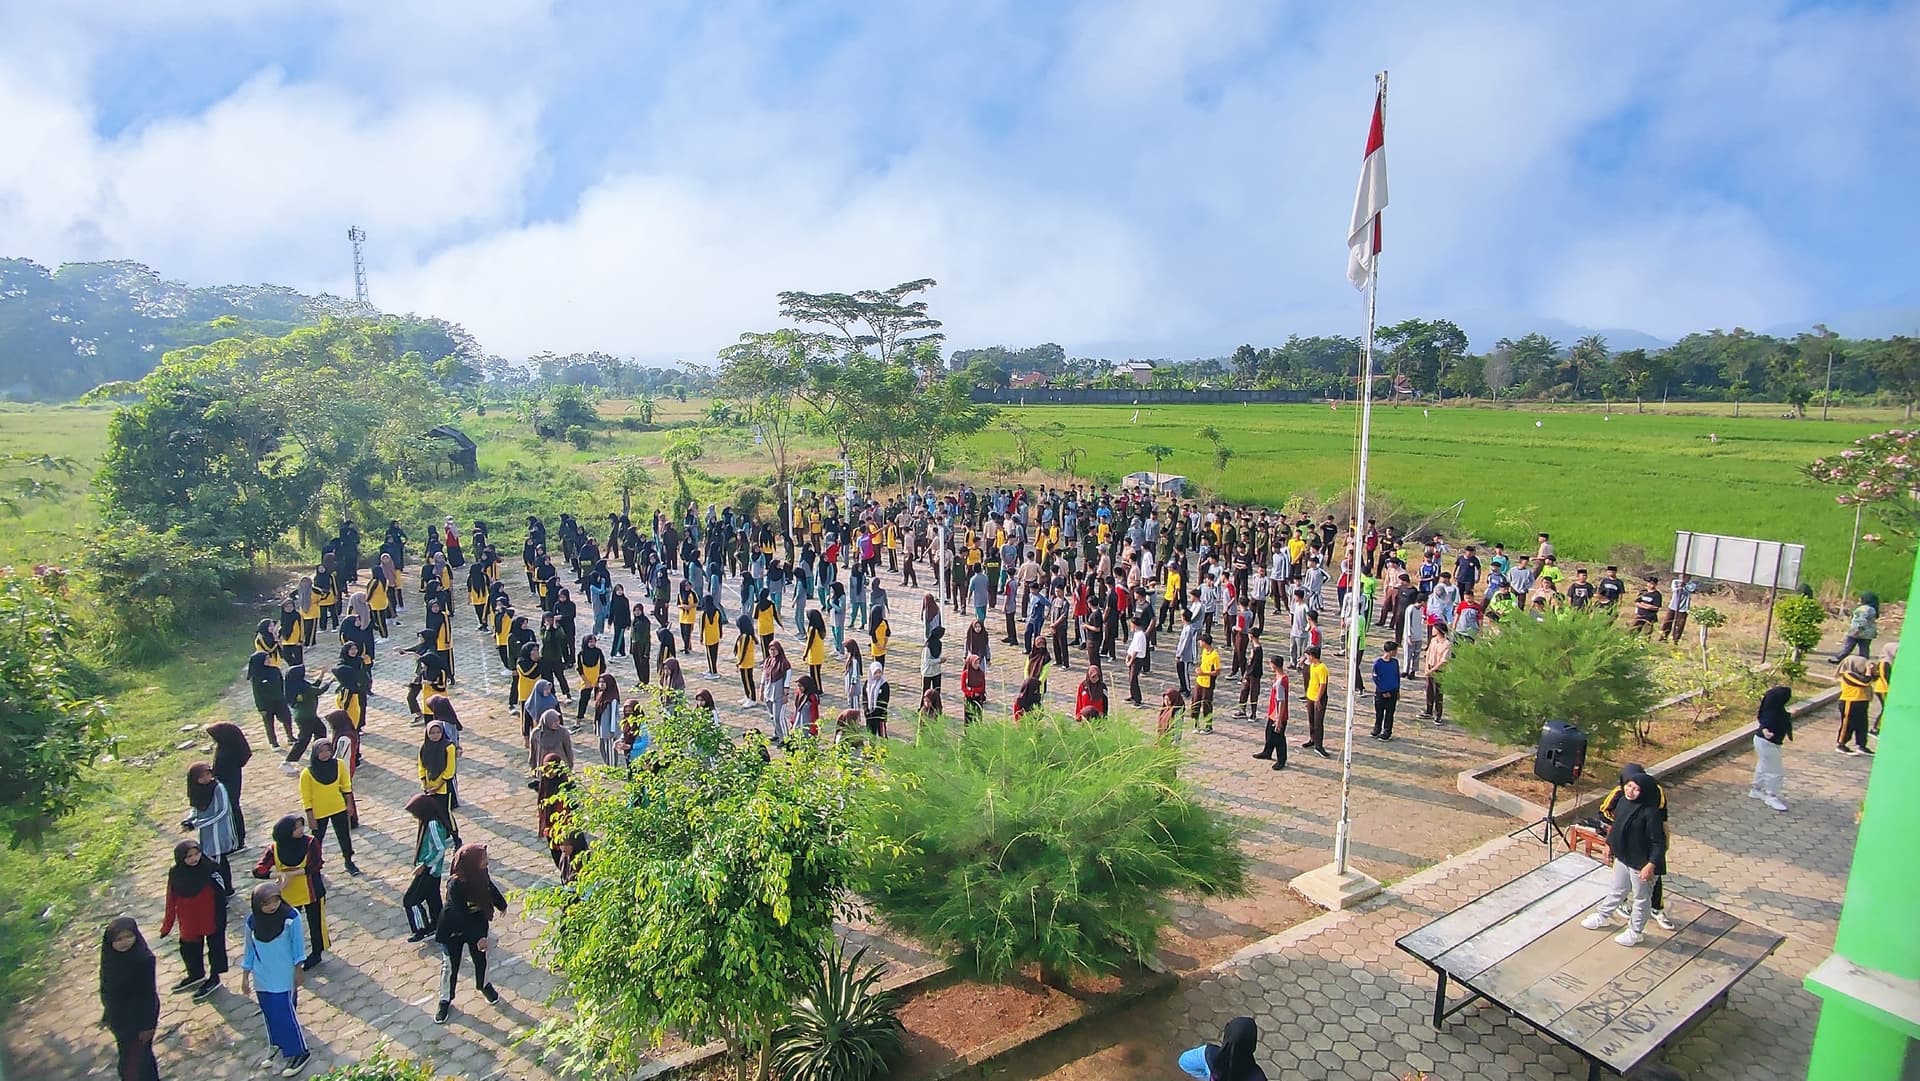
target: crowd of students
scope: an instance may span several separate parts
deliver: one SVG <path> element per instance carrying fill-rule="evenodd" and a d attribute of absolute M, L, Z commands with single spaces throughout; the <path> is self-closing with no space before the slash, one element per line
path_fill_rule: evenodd
<path fill-rule="evenodd" d="M 800 735 L 836 739 L 886 739 L 894 706 L 894 672 L 918 671 L 918 697 L 906 699 L 923 721 L 945 717 L 949 640 L 957 653 L 961 724 L 984 721 L 996 709 L 989 675 L 997 647 L 1019 656 L 1018 675 L 999 685 L 1012 722 L 1056 699 L 1072 717 L 1096 718 L 1121 696 L 1145 706 L 1142 682 L 1165 650 L 1173 671 L 1159 698 L 1158 731 L 1167 741 L 1213 731 L 1221 680 L 1236 681 L 1231 716 L 1261 721 L 1259 758 L 1284 769 L 1296 686 L 1305 712 L 1306 737 L 1297 746 L 1326 757 L 1325 718 L 1331 681 L 1321 623 L 1338 624 L 1333 653 L 1344 657 L 1348 628 L 1377 629 L 1386 640 L 1370 665 L 1352 654 L 1347 674 L 1363 690 L 1370 676 L 1376 739 L 1392 740 L 1399 702 L 1410 681 L 1423 682 L 1423 718 L 1440 723 L 1445 672 L 1456 642 L 1468 644 L 1505 619 L 1540 617 L 1558 608 L 1631 606 L 1631 624 L 1679 640 L 1694 589 L 1679 577 L 1666 599 L 1653 581 L 1632 598 L 1613 567 L 1566 576 L 1547 533 L 1528 556 L 1364 524 L 1355 538 L 1329 516 L 1291 518 L 1270 508 L 1224 507 L 1135 491 L 974 488 L 847 502 L 830 495 L 800 501 L 789 528 L 709 505 L 601 521 L 528 517 L 519 540 L 518 567 L 504 556 L 487 523 L 475 522 L 464 540 L 451 518 L 428 529 L 416 564 L 398 522 L 390 523 L 378 551 L 363 564 L 360 533 L 351 521 L 263 621 L 245 670 L 267 742 L 296 780 L 251 870 L 261 880 L 241 918 L 243 992 L 258 994 L 274 1059 L 292 1077 L 309 1062 L 297 1014 L 301 975 L 322 963 L 331 941 L 326 916 L 326 836 L 331 832 L 342 869 L 359 875 L 353 833 L 361 812 L 353 781 L 381 654 L 402 656 L 406 706 L 419 730 L 418 790 L 404 805 L 417 827 L 406 894 L 398 900 L 411 941 L 436 940 L 442 970 L 435 1020 L 444 1022 L 465 956 L 481 996 L 499 996 L 486 976 L 491 919 L 505 904 L 480 845 L 462 844 L 456 815 L 464 722 L 454 706 L 456 633 L 489 646 L 505 679 L 505 709 L 519 720 L 540 839 L 569 878 L 590 840 L 565 824 L 571 775 L 578 769 L 570 721 L 589 726 L 603 766 L 621 766 L 640 758 L 649 742 L 643 695 L 623 697 L 614 662 L 632 665 L 634 683 L 712 711 L 725 648 L 741 704 L 779 746 Z M 230 723 L 212 725 L 213 760 L 190 767 L 186 827 L 165 894 L 163 936 L 178 928 L 184 974 L 173 990 L 210 998 L 227 970 L 228 900 L 237 890 L 233 862 L 248 846 L 243 770 L 253 754 L 244 731 Z M 150 954 L 136 927 L 118 920 L 106 932 L 101 992 L 130 1077 L 153 1077 Z M 891 616 L 919 620 L 919 656 L 902 655 Z M 392 650 L 411 602 L 421 626 L 405 648 Z M 1049 696 L 1057 668 L 1077 675 L 1071 695 Z M 459 587 L 473 623 L 456 632 Z M 896 604 L 882 576 L 919 598 Z M 1106 677 L 1106 666 L 1125 664 L 1124 688 Z"/>

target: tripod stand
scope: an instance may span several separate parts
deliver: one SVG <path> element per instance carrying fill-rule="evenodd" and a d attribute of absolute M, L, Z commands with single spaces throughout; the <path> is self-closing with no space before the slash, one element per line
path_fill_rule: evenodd
<path fill-rule="evenodd" d="M 1571 847 L 1564 831 L 1555 821 L 1555 810 L 1559 785 L 1556 781 L 1551 786 L 1549 802 L 1544 817 L 1511 832 L 1508 837 L 1517 837 L 1523 834 L 1541 840 L 1547 847 L 1547 863 L 1553 860 L 1553 846 L 1555 834 L 1559 835 L 1561 841 Z"/>

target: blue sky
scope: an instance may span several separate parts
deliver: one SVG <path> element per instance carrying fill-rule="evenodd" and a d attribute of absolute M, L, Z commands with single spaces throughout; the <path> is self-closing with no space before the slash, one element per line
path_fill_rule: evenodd
<path fill-rule="evenodd" d="M 1208 356 L 1298 333 L 1357 333 L 1364 310 L 1344 278 L 1344 239 L 1376 69 L 1392 70 L 1387 139 L 1391 189 L 1380 315 L 1456 317 L 1483 346 L 1501 335 L 1594 328 L 1669 337 L 1711 327 L 1790 328 L 1823 320 L 1854 334 L 1920 329 L 1920 4 L 1715 1 L 1597 5 L 1255 2 L 693 3 L 194 0 L 73 4 L 0 0 L 0 252 L 44 261 L 131 257 L 192 283 L 274 281 L 309 289 L 350 290 L 345 226 L 365 227 L 375 302 L 459 319 L 505 355 L 596 347 L 652 359 L 704 360 L 742 331 L 772 326 L 778 289 L 860 289 L 928 275 L 955 346 L 1058 341 L 1076 354 Z"/>

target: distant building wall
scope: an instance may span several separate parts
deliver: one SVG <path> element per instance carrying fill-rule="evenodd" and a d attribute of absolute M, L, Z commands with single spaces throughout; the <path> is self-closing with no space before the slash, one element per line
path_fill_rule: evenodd
<path fill-rule="evenodd" d="M 1197 390 L 1153 389 L 1032 388 L 1023 390 L 998 390 L 974 388 L 972 401 L 1002 405 L 1084 405 L 1088 404 L 1151 405 L 1220 403 L 1297 403 L 1323 400 L 1304 391 L 1208 389 Z"/>

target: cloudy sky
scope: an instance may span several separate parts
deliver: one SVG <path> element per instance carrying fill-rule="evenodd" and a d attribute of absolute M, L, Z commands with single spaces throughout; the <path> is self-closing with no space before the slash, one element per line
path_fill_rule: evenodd
<path fill-rule="evenodd" d="M 455 318 L 504 355 L 597 348 L 654 359 L 705 359 L 744 330 L 773 326 L 778 289 L 849 290 L 927 276 L 954 346 L 1058 341 L 1076 354 L 1213 355 L 1297 333 L 1358 333 L 1365 312 L 1344 276 L 1344 241 L 1377 69 L 1392 70 L 1386 133 L 1392 190 L 1382 268 L 1381 317 L 1453 316 L 1484 346 L 1499 335 L 1590 326 L 1671 336 L 1716 326 L 1789 327 L 1827 319 L 1843 332 L 1882 333 L 1920 322 L 1920 2 L 1830 3 L 1741 0 L 1596 4 L 1262 3 L 1251 0 L 841 3 L 345 0 L 0 0 L 0 253 L 47 262 L 130 257 L 192 284 L 266 281 L 350 293 L 349 223 L 366 228 L 375 303 Z"/>

